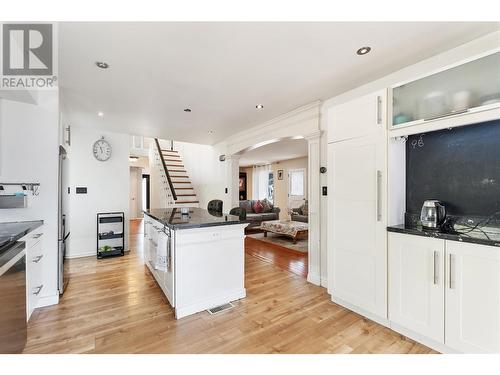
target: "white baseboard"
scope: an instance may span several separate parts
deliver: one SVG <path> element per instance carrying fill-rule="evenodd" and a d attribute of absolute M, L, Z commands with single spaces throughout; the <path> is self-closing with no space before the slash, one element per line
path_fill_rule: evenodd
<path fill-rule="evenodd" d="M 68 254 L 66 255 L 66 259 L 70 259 L 81 258 L 85 257 L 96 256 L 96 251 L 91 251 L 93 252 L 84 252 L 76 254 Z"/>
<path fill-rule="evenodd" d="M 393 322 L 390 322 L 390 328 L 394 331 L 399 333 L 407 337 L 441 353 L 448 354 L 453 354 L 460 353 L 446 346 L 445 344 L 437 342 L 411 330 L 405 328 Z"/>
<path fill-rule="evenodd" d="M 226 293 L 219 295 L 188 305 L 179 307 L 176 302 L 175 312 L 176 320 L 192 314 L 206 310 L 213 307 L 219 306 L 223 304 L 231 302 L 246 297 L 246 289 L 243 288 L 239 290 Z"/>
<path fill-rule="evenodd" d="M 44 307 L 58 304 L 59 302 L 59 293 L 57 292 L 58 293 L 54 295 L 42 296 L 39 298 L 37 308 L 42 307 Z"/>
<path fill-rule="evenodd" d="M 319 284 L 323 287 L 327 288 L 328 286 L 328 278 L 326 277 L 321 277 L 321 284 Z"/>
<path fill-rule="evenodd" d="M 349 303 L 343 300 L 332 295 L 332 302 L 333 302 L 342 306 L 352 311 L 386 327 L 390 328 L 390 323 L 388 319 L 383 317 L 381 317 L 363 309 Z"/>
<path fill-rule="evenodd" d="M 311 283 L 316 285 L 321 286 L 321 279 L 319 275 L 315 274 L 308 273 L 307 277 L 307 281 Z"/>

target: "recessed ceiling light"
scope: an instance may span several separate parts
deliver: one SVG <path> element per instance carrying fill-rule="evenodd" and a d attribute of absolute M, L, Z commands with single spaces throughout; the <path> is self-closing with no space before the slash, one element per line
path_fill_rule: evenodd
<path fill-rule="evenodd" d="M 256 105 L 256 109 L 260 109 L 259 110 L 264 108 L 265 107 L 261 104 L 257 104 L 259 105 Z"/>
<path fill-rule="evenodd" d="M 209 134 L 211 135 L 215 133 L 214 132 L 213 130 L 209 130 L 208 133 Z"/>
<path fill-rule="evenodd" d="M 109 68 L 109 64 L 105 62 L 98 61 L 94 63 L 96 64 L 95 65 L 100 68 L 103 69 L 107 69 Z"/>
<path fill-rule="evenodd" d="M 185 112 L 189 113 L 189 112 L 193 111 L 189 108 L 185 108 L 184 111 Z"/>
<path fill-rule="evenodd" d="M 371 51 L 371 47 L 365 46 L 367 47 L 362 47 L 358 49 L 356 53 L 358 54 L 356 55 L 363 55 L 367 54 Z"/>
<path fill-rule="evenodd" d="M 104 115 L 105 114 L 101 111 L 100 111 L 98 112 L 97 113 L 98 117 L 103 117 Z"/>

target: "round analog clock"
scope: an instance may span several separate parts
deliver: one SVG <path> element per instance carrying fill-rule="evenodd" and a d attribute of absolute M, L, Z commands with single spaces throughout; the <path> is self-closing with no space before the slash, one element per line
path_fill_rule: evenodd
<path fill-rule="evenodd" d="M 93 146 L 93 154 L 96 159 L 100 161 L 107 161 L 111 156 L 111 146 L 102 136 L 102 138 L 96 141 Z"/>

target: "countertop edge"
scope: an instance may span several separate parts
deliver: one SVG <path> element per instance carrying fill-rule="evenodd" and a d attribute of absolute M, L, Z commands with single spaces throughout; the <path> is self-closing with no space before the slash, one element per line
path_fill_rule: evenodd
<path fill-rule="evenodd" d="M 387 229 L 388 232 L 398 233 L 439 239 L 448 240 L 459 242 L 471 243 L 476 244 L 490 246 L 500 248 L 500 241 L 491 240 L 474 238 L 455 234 L 439 232 L 431 231 L 422 231 L 416 228 L 401 228 L 392 226 L 388 226 Z"/>
<path fill-rule="evenodd" d="M 144 212 L 144 214 L 158 221 L 169 228 L 175 230 L 197 229 L 202 228 L 208 227 L 225 226 L 231 225 L 248 224 L 248 222 L 244 221 L 234 221 L 220 222 L 216 222 L 197 224 L 171 224 L 149 212 Z"/>

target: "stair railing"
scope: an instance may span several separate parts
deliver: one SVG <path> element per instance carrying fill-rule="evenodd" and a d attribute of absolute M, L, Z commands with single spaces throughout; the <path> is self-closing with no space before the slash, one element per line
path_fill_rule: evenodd
<path fill-rule="evenodd" d="M 175 201 L 177 200 L 177 196 L 170 176 L 169 172 L 166 165 L 162 151 L 160 146 L 159 141 L 156 137 L 155 142 L 161 161 L 167 180 L 172 196 L 173 200 Z"/>

